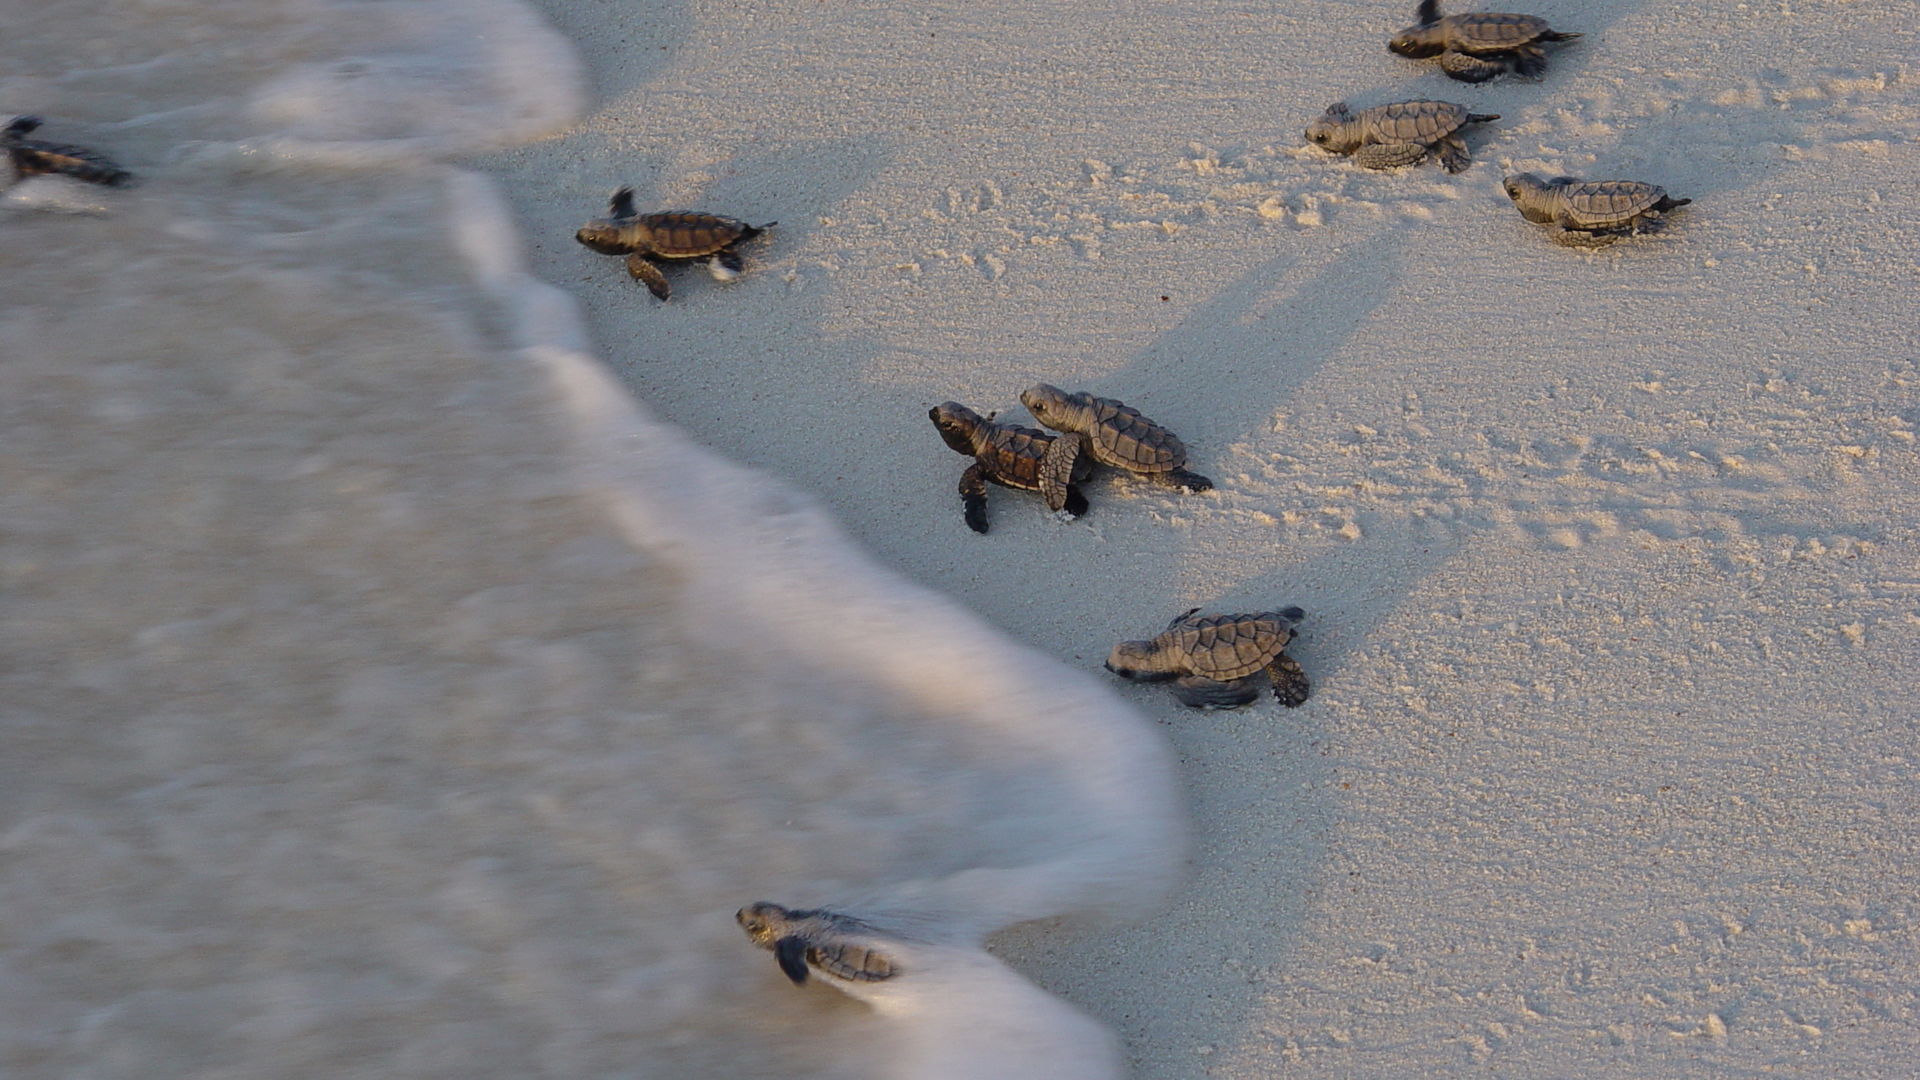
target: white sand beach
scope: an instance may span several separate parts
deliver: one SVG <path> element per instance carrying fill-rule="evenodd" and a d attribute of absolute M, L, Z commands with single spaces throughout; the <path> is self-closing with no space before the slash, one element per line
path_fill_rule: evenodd
<path fill-rule="evenodd" d="M 1861 2 L 1514 4 L 1584 37 L 1553 49 L 1545 78 L 1464 85 L 1383 48 L 1412 3 L 876 3 L 546 0 L 514 3 L 184 0 L 65 20 L 4 0 L 0 113 L 45 113 L 50 137 L 112 149 L 144 182 L 110 193 L 34 179 L 0 194 L 1 583 L 0 1074 L 10 1077 L 1262 1078 L 1912 1076 L 1920 1066 L 1920 527 L 1920 192 L 1920 24 L 1910 6 Z M 949 398 L 1026 423 L 1018 392 L 1037 381 L 1122 399 L 1177 432 L 1217 489 L 1199 496 L 1102 473 L 1081 521 L 1054 521 L 1036 494 L 993 488 L 988 535 L 970 532 L 929 407 Z M 1108 650 L 1190 608 L 1252 612 L 1294 604 L 1309 616 L 1291 649 L 1315 685 L 1306 705 L 1201 713 L 1100 670 Z M 752 900 L 839 907 L 922 943 L 938 974 L 871 1008 L 815 980 L 796 989 L 731 920 Z M 776 225 L 732 284 L 683 267 L 665 304 L 572 236 L 625 183 L 644 209 L 690 208 Z M 1444 98 L 1501 118 L 1468 131 L 1472 168 L 1366 171 L 1301 139 L 1327 104 Z M 1499 182 L 1512 171 L 1649 180 L 1693 201 L 1658 234 L 1575 251 L 1518 217 Z"/>

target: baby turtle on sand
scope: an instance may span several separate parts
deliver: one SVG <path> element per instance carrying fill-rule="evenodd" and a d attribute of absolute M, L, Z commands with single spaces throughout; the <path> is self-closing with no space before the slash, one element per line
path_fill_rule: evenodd
<path fill-rule="evenodd" d="M 1441 17 L 1437 0 L 1422 0 L 1417 12 L 1418 24 L 1400 32 L 1389 41 L 1389 50 L 1412 59 L 1438 57 L 1443 71 L 1456 80 L 1479 83 L 1510 71 L 1532 78 L 1545 73 L 1546 54 L 1540 42 L 1562 42 L 1583 36 L 1553 31 L 1544 19 L 1531 15 L 1482 12 Z"/>
<path fill-rule="evenodd" d="M 1578 246 L 1598 246 L 1633 233 L 1656 230 L 1664 213 L 1691 203 L 1691 199 L 1671 199 L 1661 186 L 1628 180 L 1586 181 L 1564 176 L 1544 180 L 1533 173 L 1520 173 L 1505 178 L 1504 189 L 1527 221 L 1557 226 L 1556 240 Z"/>
<path fill-rule="evenodd" d="M 1186 447 L 1175 435 L 1122 402 L 1085 393 L 1070 393 L 1042 382 L 1021 393 L 1022 403 L 1043 426 L 1063 433 L 1047 451 L 1048 460 L 1043 464 L 1043 483 L 1048 476 L 1061 476 L 1085 455 L 1101 463 L 1141 475 L 1161 484 L 1198 493 L 1213 489 L 1212 480 L 1184 469 L 1187 458 Z"/>
<path fill-rule="evenodd" d="M 627 254 L 627 270 L 661 300 L 667 300 L 672 292 L 663 272 L 652 260 L 707 259 L 710 272 L 719 280 L 730 280 L 744 269 L 744 261 L 735 248 L 777 223 L 756 227 L 735 219 L 701 212 L 675 211 L 636 215 L 632 189 L 624 186 L 612 193 L 608 218 L 592 220 L 576 231 L 577 241 L 602 254 Z"/>
<path fill-rule="evenodd" d="M 15 118 L 0 131 L 0 147 L 6 151 L 16 174 L 22 178 L 38 174 L 61 174 L 88 182 L 112 186 L 124 185 L 133 178 L 131 174 L 103 156 L 84 148 L 25 138 L 45 123 L 41 117 L 21 115 Z"/>
<path fill-rule="evenodd" d="M 1363 168 L 1382 169 L 1414 164 L 1433 154 L 1448 172 L 1460 172 L 1471 164 L 1470 153 L 1458 132 L 1464 125 L 1500 119 L 1498 114 L 1475 114 L 1458 104 L 1438 101 L 1416 100 L 1371 107 L 1354 114 L 1343 101 L 1329 106 L 1325 114 L 1305 129 L 1305 137 L 1312 143 L 1333 152 L 1351 155 Z"/>
<path fill-rule="evenodd" d="M 930 409 L 929 416 L 950 448 L 976 460 L 963 474 L 959 486 L 968 526 L 978 533 L 987 533 L 986 494 L 988 481 L 1012 488 L 1041 491 L 1050 509 L 1068 521 L 1085 513 L 1089 505 L 1075 482 L 1083 478 L 1090 467 L 1075 442 L 1060 452 L 1052 449 L 1067 441 L 1034 429 L 994 421 L 991 416 L 983 417 L 962 405 L 949 401 Z"/>
<path fill-rule="evenodd" d="M 895 977 L 899 966 L 884 949 L 885 935 L 859 920 L 827 910 L 793 910 L 768 902 L 757 902 L 739 910 L 735 918 L 755 945 L 773 952 L 782 971 L 795 985 L 805 984 L 811 968 L 828 977 L 845 982 L 875 982 Z"/>
<path fill-rule="evenodd" d="M 1174 694 L 1181 703 L 1197 708 L 1233 708 L 1253 702 L 1259 695 L 1258 672 L 1267 671 L 1277 698 L 1289 709 L 1303 704 L 1310 695 L 1310 685 L 1299 664 L 1282 652 L 1294 636 L 1294 627 L 1306 617 L 1300 607 L 1289 607 L 1278 611 L 1253 614 L 1198 615 L 1198 607 L 1175 618 L 1161 634 L 1149 641 L 1124 641 L 1115 646 L 1104 665 L 1109 671 L 1133 681 L 1175 680 Z"/>

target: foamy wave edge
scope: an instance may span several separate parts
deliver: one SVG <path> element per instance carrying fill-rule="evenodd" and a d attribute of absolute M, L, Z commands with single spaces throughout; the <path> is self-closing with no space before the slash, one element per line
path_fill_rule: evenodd
<path fill-rule="evenodd" d="M 874 898 L 876 907 L 912 923 L 957 929 L 955 946 L 929 946 L 939 963 L 866 998 L 879 1010 L 901 1020 L 903 1049 L 894 1074 L 919 1080 L 1114 1077 L 1122 1071 L 1111 1033 L 1000 965 L 978 943 L 996 929 L 1057 915 L 1118 921 L 1143 917 L 1164 903 L 1185 856 L 1185 828 L 1170 749 L 1149 723 L 1094 677 L 1018 645 L 948 599 L 896 576 L 867 557 L 819 504 L 779 479 L 740 466 L 698 446 L 677 428 L 651 415 L 594 355 L 575 299 L 529 274 L 512 214 L 491 180 L 472 172 L 449 169 L 450 227 L 482 293 L 506 313 L 520 354 L 559 391 L 574 427 L 581 480 L 602 496 L 620 528 L 638 545 L 663 554 L 687 575 L 687 603 L 698 610 L 753 613 L 798 660 L 831 671 L 858 655 L 861 675 L 908 702 L 957 714 L 1021 751 L 1051 758 L 1076 786 L 1077 808 L 1058 815 L 1065 857 L 1014 867 L 982 867 L 891 887 Z M 1032 710 L 1009 709 L 1009 702 L 1035 701 Z"/>

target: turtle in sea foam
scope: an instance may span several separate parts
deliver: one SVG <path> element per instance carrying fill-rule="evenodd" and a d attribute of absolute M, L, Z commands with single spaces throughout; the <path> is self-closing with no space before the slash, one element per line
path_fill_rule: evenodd
<path fill-rule="evenodd" d="M 120 187 L 131 181 L 132 174 L 97 152 L 87 148 L 27 138 L 46 122 L 38 116 L 23 115 L 13 118 L 0 132 L 0 150 L 4 150 L 16 175 L 21 178 L 45 174 L 63 175 L 91 183 Z"/>

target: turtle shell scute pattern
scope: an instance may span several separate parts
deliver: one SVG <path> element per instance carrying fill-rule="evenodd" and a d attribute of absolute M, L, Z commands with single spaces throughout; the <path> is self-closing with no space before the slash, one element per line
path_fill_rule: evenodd
<path fill-rule="evenodd" d="M 1220 681 L 1238 679 L 1260 671 L 1278 657 L 1292 637 L 1291 627 L 1276 618 L 1253 615 L 1214 615 L 1194 618 L 1167 632 L 1173 644 L 1183 652 L 1193 673 Z"/>
<path fill-rule="evenodd" d="M 1094 403 L 1095 429 L 1090 433 L 1102 450 L 1134 471 L 1147 473 L 1164 472 L 1179 468 L 1186 462 L 1186 450 L 1183 443 L 1169 431 L 1143 416 L 1138 410 L 1111 399 L 1095 398 Z"/>
<path fill-rule="evenodd" d="M 1507 13 L 1477 13 L 1452 17 L 1451 40 L 1464 52 L 1495 52 L 1515 49 L 1537 40 L 1550 29 L 1548 22 L 1537 16 Z"/>
<path fill-rule="evenodd" d="M 648 229 L 654 253 L 667 258 L 690 258 L 714 254 L 756 231 L 742 221 L 708 213 L 685 211 L 669 211 L 643 215 L 637 220 Z"/>
<path fill-rule="evenodd" d="M 1029 490 L 1038 490 L 1041 464 L 1055 436 L 1033 429 L 1011 424 L 994 424 L 994 428 L 979 458 L 996 477 L 1009 485 Z"/>
<path fill-rule="evenodd" d="M 856 982 L 874 982 L 890 978 L 896 973 L 893 964 L 884 954 L 858 944 L 842 942 L 833 944 L 809 946 L 806 952 L 806 960 L 820 970 L 839 979 Z"/>
<path fill-rule="evenodd" d="M 1470 114 L 1466 108 L 1455 103 L 1426 100 L 1416 100 L 1373 107 L 1362 111 L 1357 117 L 1365 124 L 1364 129 L 1374 141 L 1385 143 L 1405 143 L 1430 144 L 1450 135 L 1462 127 Z"/>
<path fill-rule="evenodd" d="M 1586 181 L 1566 186 L 1561 193 L 1569 215 L 1581 226 L 1606 226 L 1624 224 L 1652 209 L 1666 195 L 1663 188 L 1642 181 Z"/>

